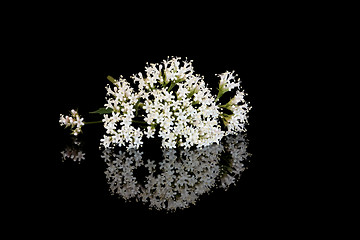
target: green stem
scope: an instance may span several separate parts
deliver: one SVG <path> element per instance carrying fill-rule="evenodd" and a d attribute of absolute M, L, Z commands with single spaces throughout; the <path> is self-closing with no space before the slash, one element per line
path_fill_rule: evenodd
<path fill-rule="evenodd" d="M 221 108 L 225 108 L 231 110 L 229 108 L 230 104 L 228 103 L 227 103 L 223 105 L 220 105 L 217 107 Z"/>
<path fill-rule="evenodd" d="M 175 82 L 171 82 L 171 84 L 168 90 L 169 93 L 171 91 L 174 86 L 175 88 L 176 83 Z"/>
<path fill-rule="evenodd" d="M 215 102 L 219 100 L 223 94 L 226 94 L 224 93 L 228 92 L 228 90 L 220 88 L 220 89 L 217 96 L 215 100 Z"/>
<path fill-rule="evenodd" d="M 139 104 L 144 105 L 140 103 L 140 97 L 135 105 L 135 107 L 136 113 L 135 111 L 135 116 L 138 116 L 138 110 L 140 106 L 141 105 Z"/>
<path fill-rule="evenodd" d="M 102 123 L 102 121 L 93 121 L 91 122 L 84 122 L 85 125 L 89 124 L 93 124 Z"/>
<path fill-rule="evenodd" d="M 215 100 L 216 103 L 219 99 L 223 94 L 224 93 L 221 93 L 220 89 Z"/>
<path fill-rule="evenodd" d="M 179 78 L 175 81 L 176 84 L 182 82 L 186 80 L 187 79 L 183 79 Z"/>
<path fill-rule="evenodd" d="M 231 115 L 225 113 L 221 113 L 220 116 L 225 117 L 230 117 Z"/>
<path fill-rule="evenodd" d="M 224 83 L 222 84 L 219 83 L 218 94 L 215 100 L 216 101 L 218 101 L 222 95 L 226 93 L 227 91 L 228 93 L 228 88 L 227 90 L 224 86 L 226 85 Z"/>

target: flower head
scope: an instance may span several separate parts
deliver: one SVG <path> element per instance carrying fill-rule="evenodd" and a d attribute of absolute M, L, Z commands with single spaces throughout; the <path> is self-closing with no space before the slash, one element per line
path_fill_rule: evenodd
<path fill-rule="evenodd" d="M 100 143 L 105 147 L 122 146 L 138 148 L 143 144 L 142 137 L 151 138 L 156 136 L 162 138 L 162 146 L 166 148 L 174 148 L 178 146 L 188 148 L 193 146 L 202 147 L 218 142 L 229 132 L 243 131 L 242 125 L 246 118 L 246 106 L 243 107 L 244 111 L 236 109 L 244 99 L 239 91 L 227 106 L 233 108 L 233 115 L 224 117 L 220 111 L 222 106 L 216 102 L 224 93 L 240 87 L 240 81 L 235 79 L 234 71 L 220 74 L 219 91 L 217 98 L 212 95 L 202 76 L 194 73 L 192 62 L 187 60 L 183 61 L 178 57 L 174 57 L 155 64 L 151 63 L 145 67 L 145 73 L 138 73 L 131 76 L 137 87 L 137 93 L 121 75 L 118 81 L 112 78 L 113 86 L 107 85 L 107 95 L 105 107 L 111 110 L 111 114 L 104 114 L 103 120 L 106 133 Z M 221 117 L 229 131 L 223 131 L 220 122 Z"/>
<path fill-rule="evenodd" d="M 223 89 L 227 91 L 230 91 L 235 88 L 240 86 L 240 80 L 234 78 L 238 75 L 234 75 L 234 71 L 231 72 L 227 71 L 224 73 L 216 75 L 220 77 L 219 88 L 219 89 Z"/>

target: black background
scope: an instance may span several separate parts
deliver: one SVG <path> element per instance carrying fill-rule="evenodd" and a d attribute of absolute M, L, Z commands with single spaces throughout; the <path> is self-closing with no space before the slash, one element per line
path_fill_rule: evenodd
<path fill-rule="evenodd" d="M 254 235 L 273 232 L 282 234 L 284 229 L 297 228 L 297 218 L 303 215 L 305 197 L 300 192 L 301 188 L 294 176 L 300 164 L 294 164 L 295 155 L 291 153 L 292 145 L 287 136 L 295 131 L 289 122 L 291 107 L 287 101 L 293 88 L 283 82 L 288 65 L 284 63 L 284 48 L 291 50 L 274 26 L 264 21 L 255 23 L 253 19 L 239 19 L 232 13 L 225 21 L 218 22 L 216 17 L 209 20 L 188 21 L 184 18 L 173 24 L 167 21 L 145 19 L 138 23 L 130 25 L 129 20 L 112 22 L 111 27 L 107 24 L 99 24 L 95 21 L 68 23 L 55 22 L 47 31 L 46 37 L 42 39 L 41 63 L 37 69 L 41 84 L 46 90 L 39 96 L 34 96 L 39 105 L 46 106 L 42 135 L 44 140 L 39 147 L 43 149 L 45 157 L 38 174 L 36 186 L 41 196 L 32 210 L 42 218 L 41 224 L 60 234 L 69 230 L 112 232 L 120 235 L 128 233 L 161 236 L 164 229 L 170 230 L 174 238 L 178 233 L 186 237 L 192 230 L 201 234 L 220 233 L 226 235 L 230 233 L 249 233 Z M 242 86 L 252 107 L 249 116 L 248 132 L 250 159 L 246 164 L 247 168 L 236 185 L 225 192 L 218 190 L 200 197 L 198 203 L 190 208 L 173 213 L 151 210 L 139 203 L 118 199 L 109 193 L 104 172 L 106 166 L 100 157 L 99 142 L 104 132 L 101 125 L 84 126 L 82 136 L 86 158 L 81 164 L 70 161 L 61 162 L 61 153 L 68 138 L 68 132 L 58 125 L 59 113 L 66 114 L 74 107 L 88 122 L 97 118 L 87 113 L 103 106 L 105 99 L 106 76 L 110 75 L 116 78 L 122 75 L 130 81 L 130 75 L 144 70 L 146 62 L 155 63 L 162 61 L 168 56 L 177 56 L 193 60 L 195 72 L 204 76 L 209 86 L 216 87 L 217 79 L 214 74 L 235 70 L 242 82 Z"/>

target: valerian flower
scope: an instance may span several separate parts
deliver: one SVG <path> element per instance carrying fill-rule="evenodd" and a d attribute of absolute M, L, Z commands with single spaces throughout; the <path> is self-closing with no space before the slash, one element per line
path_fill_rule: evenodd
<path fill-rule="evenodd" d="M 213 96 L 203 77 L 195 73 L 192 62 L 187 60 L 182 61 L 177 57 L 173 57 L 156 64 L 152 63 L 145 66 L 145 73 L 140 72 L 131 76 L 134 84 L 133 86 L 122 76 L 117 80 L 109 76 L 108 80 L 113 84 L 106 86 L 107 93 L 105 107 L 91 113 L 103 114 L 102 121 L 106 130 L 100 144 L 106 148 L 118 146 L 137 149 L 142 146 L 144 137 L 149 139 L 157 137 L 161 138 L 163 148 L 173 148 L 180 147 L 189 148 L 193 146 L 200 147 L 208 146 L 213 143 L 218 143 L 226 135 L 246 131 L 245 125 L 247 121 L 250 105 L 244 100 L 245 93 L 240 88 L 240 81 L 235 73 L 227 71 L 217 75 L 220 79 L 217 96 Z M 76 111 L 72 110 L 72 116 L 60 116 L 60 124 L 73 129 L 73 135 L 80 134 L 83 121 Z M 226 93 L 236 89 L 236 94 L 225 104 L 220 103 L 220 98 Z"/>
<path fill-rule="evenodd" d="M 142 137 L 151 138 L 155 136 L 162 138 L 162 146 L 166 148 L 174 148 L 178 146 L 188 148 L 192 146 L 203 147 L 220 141 L 226 135 L 245 130 L 244 125 L 247 119 L 248 106 L 243 97 L 243 92 L 238 91 L 232 100 L 226 105 L 221 105 L 217 102 L 224 93 L 240 87 L 240 83 L 233 71 L 220 74 L 219 91 L 217 98 L 213 96 L 202 76 L 195 74 L 191 61 L 180 61 L 180 58 L 175 57 L 156 64 L 148 64 L 145 68 L 145 74 L 140 73 L 132 75 L 132 79 L 137 86 L 137 93 L 122 76 L 117 80 L 112 79 L 113 86 L 107 85 L 107 100 L 105 107 L 111 110 L 111 114 L 104 114 L 103 120 L 106 133 L 101 141 L 103 147 L 122 146 L 129 148 L 139 148 L 142 144 Z M 230 116 L 222 114 L 221 108 L 226 108 L 233 112 Z M 227 130 L 222 130 L 221 120 Z"/>

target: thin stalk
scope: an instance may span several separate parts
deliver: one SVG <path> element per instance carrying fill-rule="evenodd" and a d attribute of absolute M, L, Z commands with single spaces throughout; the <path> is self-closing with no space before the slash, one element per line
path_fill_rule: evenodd
<path fill-rule="evenodd" d="M 85 125 L 91 124 L 95 124 L 102 123 L 102 121 L 93 121 L 91 122 L 84 122 Z"/>
<path fill-rule="evenodd" d="M 171 91 L 174 86 L 175 88 L 176 83 L 175 82 L 171 82 L 171 84 L 168 90 L 169 93 Z"/>

